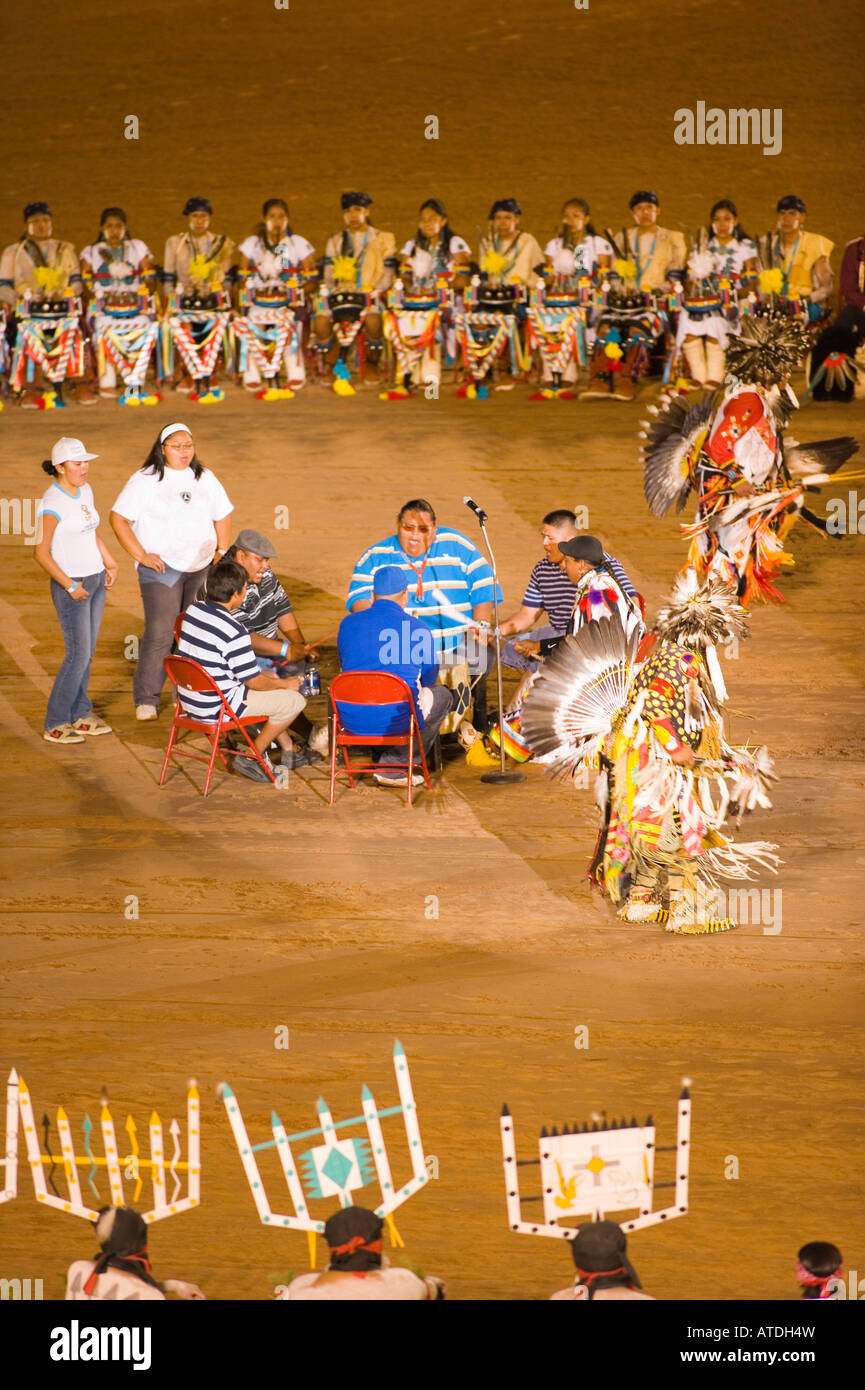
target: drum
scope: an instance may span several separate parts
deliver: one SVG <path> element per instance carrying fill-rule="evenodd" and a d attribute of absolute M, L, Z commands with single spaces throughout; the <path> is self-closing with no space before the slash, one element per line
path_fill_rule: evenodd
<path fill-rule="evenodd" d="M 433 289 L 406 289 L 404 296 L 402 308 L 406 311 L 429 312 L 436 311 L 440 306 L 440 298 L 438 292 Z"/>
<path fill-rule="evenodd" d="M 142 311 L 139 294 L 130 290 L 110 290 L 99 296 L 98 302 L 99 312 L 112 317 L 121 318 L 134 317 Z"/>
<path fill-rule="evenodd" d="M 334 321 L 340 323 L 352 321 L 358 318 L 369 306 L 370 297 L 366 292 L 354 290 L 337 290 L 331 292 L 328 297 L 328 312 Z"/>
<path fill-rule="evenodd" d="M 222 308 L 220 292 L 214 291 L 210 292 L 196 291 L 190 294 L 182 294 L 179 298 L 179 307 L 181 311 L 203 313 L 213 312 Z"/>
<path fill-rule="evenodd" d="M 74 301 L 70 298 L 31 298 L 23 310 L 23 317 L 40 318 L 54 318 L 67 316 L 75 312 Z"/>
<path fill-rule="evenodd" d="M 477 287 L 476 311 L 482 313 L 516 314 L 520 296 L 520 285 L 491 285 L 482 281 Z"/>

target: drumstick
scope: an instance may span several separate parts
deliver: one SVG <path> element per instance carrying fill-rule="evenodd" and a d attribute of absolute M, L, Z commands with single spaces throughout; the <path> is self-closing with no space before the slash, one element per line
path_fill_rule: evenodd
<path fill-rule="evenodd" d="M 463 630 L 474 629 L 480 631 L 491 632 L 495 630 L 493 626 L 482 620 L 477 620 L 472 618 L 467 620 L 466 615 L 449 602 L 441 590 L 435 587 L 430 592 L 446 616 L 457 619 Z"/>

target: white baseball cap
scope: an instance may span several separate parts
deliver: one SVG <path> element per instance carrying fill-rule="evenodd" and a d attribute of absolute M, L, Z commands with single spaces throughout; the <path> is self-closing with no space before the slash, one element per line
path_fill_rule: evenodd
<path fill-rule="evenodd" d="M 99 456 L 87 452 L 82 441 L 78 439 L 69 437 L 63 437 L 56 442 L 52 449 L 51 462 L 55 467 L 66 462 L 80 462 L 89 461 Z"/>

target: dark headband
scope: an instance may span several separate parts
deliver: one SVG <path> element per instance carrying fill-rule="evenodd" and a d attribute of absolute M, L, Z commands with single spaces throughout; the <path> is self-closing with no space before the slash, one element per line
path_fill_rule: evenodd
<path fill-rule="evenodd" d="M 28 221 L 33 217 L 40 214 L 51 216 L 51 209 L 47 202 L 41 201 L 29 203 L 24 207 L 23 214 L 24 221 Z"/>
<path fill-rule="evenodd" d="M 182 215 L 187 216 L 195 212 L 202 211 L 212 216 L 212 206 L 209 200 L 203 197 L 189 197 L 184 206 Z"/>
<path fill-rule="evenodd" d="M 358 191 L 344 192 L 341 196 L 341 207 L 344 211 L 353 206 L 368 207 L 372 204 L 372 198 L 368 194 Z"/>
<path fill-rule="evenodd" d="M 646 190 L 638 190 L 632 196 L 629 202 L 629 209 L 633 209 L 637 205 L 643 203 L 649 203 L 659 207 L 659 197 L 654 191 Z"/>

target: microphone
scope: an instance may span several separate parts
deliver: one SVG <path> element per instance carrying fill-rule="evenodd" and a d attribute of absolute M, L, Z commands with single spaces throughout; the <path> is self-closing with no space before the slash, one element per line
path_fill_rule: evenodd
<path fill-rule="evenodd" d="M 478 519 L 482 527 L 487 519 L 487 513 L 475 502 L 469 497 L 464 497 L 462 502 L 474 512 Z"/>

